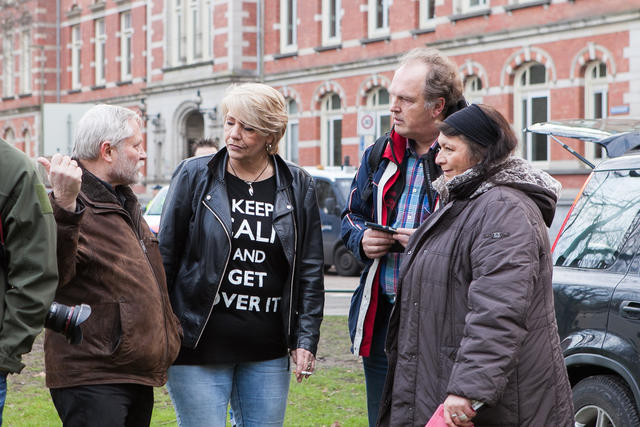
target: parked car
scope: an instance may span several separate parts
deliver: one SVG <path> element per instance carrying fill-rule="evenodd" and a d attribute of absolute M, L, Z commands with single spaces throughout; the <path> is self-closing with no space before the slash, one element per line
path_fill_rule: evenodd
<path fill-rule="evenodd" d="M 340 235 L 341 223 L 341 214 L 345 206 L 353 178 L 355 174 L 355 169 L 348 167 L 330 167 L 320 168 L 306 167 L 305 169 L 314 177 L 322 225 L 324 261 L 326 269 L 334 264 L 337 274 L 344 276 L 358 275 L 362 269 L 362 265 L 349 250 L 345 247 Z"/>
<path fill-rule="evenodd" d="M 161 215 L 163 206 L 169 187 L 168 185 L 162 187 L 145 207 L 143 216 L 145 220 L 149 226 L 152 232 L 157 235 L 159 228 Z"/>
<path fill-rule="evenodd" d="M 598 144 L 606 149 L 607 155 L 592 171 L 562 225 L 552 248 L 554 266 L 553 281 L 556 315 L 565 361 L 573 391 L 576 426 L 640 426 L 640 138 L 640 121 L 582 120 L 542 123 L 530 126 L 527 131 L 557 136 L 570 137 Z"/>

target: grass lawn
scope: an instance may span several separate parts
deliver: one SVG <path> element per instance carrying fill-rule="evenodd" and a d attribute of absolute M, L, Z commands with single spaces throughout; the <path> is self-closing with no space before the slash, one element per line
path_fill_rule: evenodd
<path fill-rule="evenodd" d="M 323 321 L 315 374 L 301 384 L 296 383 L 292 375 L 285 426 L 331 427 L 367 426 L 365 387 L 361 364 L 349 351 L 349 342 L 346 316 L 328 316 Z M 5 427 L 23 426 L 27 427 L 57 427 L 61 425 L 47 389 L 44 384 L 45 376 L 41 334 L 34 345 L 32 352 L 22 359 L 27 366 L 20 375 L 10 375 L 8 381 L 8 393 L 4 410 L 3 423 Z M 175 415 L 167 390 L 163 387 L 155 389 L 155 403 L 151 426 L 176 426 Z"/>

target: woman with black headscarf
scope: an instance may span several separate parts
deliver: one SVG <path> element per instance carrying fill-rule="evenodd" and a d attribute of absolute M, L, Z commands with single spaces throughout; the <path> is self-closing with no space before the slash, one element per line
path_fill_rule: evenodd
<path fill-rule="evenodd" d="M 517 144 L 516 138 L 504 117 L 487 105 L 472 105 L 453 114 L 440 124 L 440 151 L 436 160 L 444 174 L 433 183 L 440 196 L 439 207 L 414 234 L 407 247 L 386 345 L 390 369 L 387 377 L 379 425 L 424 426 L 439 405 L 444 403 L 444 419 L 448 426 L 573 426 L 571 391 L 561 351 L 554 311 L 551 281 L 552 271 L 547 228 L 551 223 L 560 186 L 555 179 L 521 159 L 511 156 Z M 484 405 L 475 412 L 473 403 Z"/>

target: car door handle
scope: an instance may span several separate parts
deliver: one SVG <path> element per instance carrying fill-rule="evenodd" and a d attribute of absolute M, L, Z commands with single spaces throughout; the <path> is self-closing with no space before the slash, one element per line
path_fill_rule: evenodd
<path fill-rule="evenodd" d="M 623 312 L 623 316 L 636 318 L 640 318 L 640 302 L 632 301 L 624 301 L 621 305 L 621 311 Z"/>

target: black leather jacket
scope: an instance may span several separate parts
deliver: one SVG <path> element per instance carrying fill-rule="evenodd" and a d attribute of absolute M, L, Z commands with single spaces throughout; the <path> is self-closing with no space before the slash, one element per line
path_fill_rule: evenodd
<path fill-rule="evenodd" d="M 167 277 L 167 283 L 173 309 L 181 322 L 184 333 L 183 347 L 196 348 L 212 310 L 231 252 L 231 216 L 224 178 L 228 151 L 224 148 L 214 155 L 187 159 L 180 164 L 174 173 L 164 206 L 159 232 L 160 248 Z M 315 354 L 319 338 L 319 330 L 323 315 L 324 297 L 323 272 L 323 252 L 321 224 L 313 178 L 301 168 L 274 155 L 276 190 L 273 217 L 273 226 L 279 238 L 289 265 L 289 275 L 282 295 L 283 313 L 284 331 L 289 349 L 305 348 Z"/>

